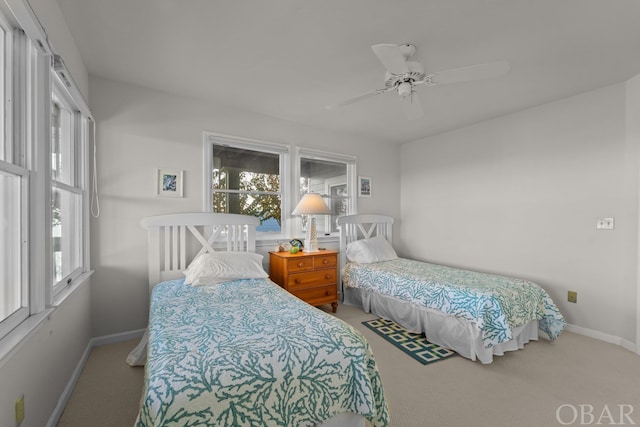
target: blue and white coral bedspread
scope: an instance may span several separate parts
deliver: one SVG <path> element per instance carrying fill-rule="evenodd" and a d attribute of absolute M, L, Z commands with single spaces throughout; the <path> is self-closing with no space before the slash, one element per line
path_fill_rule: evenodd
<path fill-rule="evenodd" d="M 393 297 L 433 309 L 474 322 L 481 331 L 484 347 L 488 348 L 513 338 L 512 329 L 534 320 L 539 320 L 539 328 L 553 340 L 557 338 L 566 325 L 564 318 L 548 294 L 538 285 L 529 281 L 482 273 L 402 258 L 369 264 L 348 263 L 343 270 L 343 282 L 345 286 L 364 289 Z"/>
<path fill-rule="evenodd" d="M 184 285 L 182 280 L 164 282 L 154 287 L 150 309 L 149 344 L 143 399 L 136 425 L 140 427 L 166 426 L 305 426 L 317 424 L 339 413 L 350 411 L 364 415 L 376 426 L 388 426 L 389 415 L 378 370 L 369 345 L 361 334 L 344 322 L 299 300 L 268 280 L 258 279 L 244 279 L 211 286 L 195 287 Z"/>

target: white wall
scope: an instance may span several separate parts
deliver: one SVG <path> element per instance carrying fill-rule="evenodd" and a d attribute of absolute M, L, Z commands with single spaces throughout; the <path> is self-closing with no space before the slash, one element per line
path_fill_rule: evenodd
<path fill-rule="evenodd" d="M 0 426 L 15 426 L 14 403 L 22 393 L 25 397 L 25 418 L 20 427 L 42 427 L 46 425 L 72 375 L 82 358 L 90 340 L 90 287 L 88 284 L 81 287 L 58 307 L 46 321 L 24 342 L 13 356 L 0 365 Z"/>
<path fill-rule="evenodd" d="M 175 212 L 202 211 L 203 179 L 203 131 L 207 131 L 289 144 L 357 156 L 358 173 L 372 177 L 375 187 L 372 199 L 359 199 L 360 212 L 380 212 L 399 217 L 399 147 L 324 131 L 260 115 L 240 111 L 230 107 L 114 82 L 92 76 L 90 80 L 91 108 L 97 122 L 98 177 L 101 209 L 100 218 L 92 221 L 92 265 L 95 270 L 92 293 L 92 315 L 93 335 L 97 336 L 142 328 L 146 325 L 148 300 L 146 232 L 139 226 L 140 219 L 146 216 Z M 184 199 L 156 197 L 156 168 L 170 168 L 184 170 Z M 264 253 L 271 247 L 260 249 Z"/>
<path fill-rule="evenodd" d="M 537 282 L 551 294 L 569 323 L 635 343 L 638 221 L 638 138 L 627 138 L 625 125 L 626 85 L 622 83 L 443 134 L 402 145 L 401 199 L 402 211 L 401 246 L 413 257 L 436 262 L 526 278 Z M 615 217 L 615 231 L 603 231 L 595 229 L 597 217 Z M 567 303 L 567 290 L 578 291 L 578 304 Z"/>

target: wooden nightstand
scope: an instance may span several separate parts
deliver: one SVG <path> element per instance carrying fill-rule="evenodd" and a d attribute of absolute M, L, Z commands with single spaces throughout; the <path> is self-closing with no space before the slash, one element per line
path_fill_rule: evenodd
<path fill-rule="evenodd" d="M 338 302 L 337 286 L 338 272 L 337 251 L 329 250 L 324 250 L 316 252 L 300 252 L 293 254 L 286 252 L 270 252 L 270 270 L 269 274 L 271 279 L 286 290 L 308 303 L 315 306 L 326 304 L 331 304 L 333 313 L 337 312 Z"/>

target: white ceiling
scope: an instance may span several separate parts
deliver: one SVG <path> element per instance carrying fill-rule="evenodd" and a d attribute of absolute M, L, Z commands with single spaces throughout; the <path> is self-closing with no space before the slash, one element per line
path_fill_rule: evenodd
<path fill-rule="evenodd" d="M 392 143 L 402 143 L 628 79 L 640 71 L 640 0 L 629 0 L 203 0 L 58 0 L 90 74 L 174 93 L 203 98 L 279 118 Z M 406 119 L 397 96 L 392 91 L 333 111 L 323 108 L 383 86 L 384 68 L 370 48 L 379 43 L 401 44 L 410 43 L 417 47 L 415 58 L 430 72 L 505 59 L 511 63 L 511 73 L 496 79 L 418 89 L 426 116 L 413 122 Z"/>

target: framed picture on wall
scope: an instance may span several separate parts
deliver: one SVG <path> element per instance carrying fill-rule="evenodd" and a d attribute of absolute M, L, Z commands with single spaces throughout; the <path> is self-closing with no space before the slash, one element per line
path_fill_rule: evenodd
<path fill-rule="evenodd" d="M 359 192 L 358 190 L 359 197 L 371 197 L 372 191 L 372 185 L 371 178 L 369 177 L 359 176 L 358 178 L 359 186 L 358 185 Z"/>
<path fill-rule="evenodd" d="M 158 196 L 169 197 L 174 197 L 183 198 L 183 177 L 184 171 L 171 169 L 157 169 L 157 184 L 158 188 L 157 192 Z"/>

